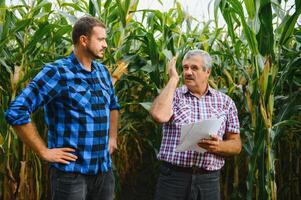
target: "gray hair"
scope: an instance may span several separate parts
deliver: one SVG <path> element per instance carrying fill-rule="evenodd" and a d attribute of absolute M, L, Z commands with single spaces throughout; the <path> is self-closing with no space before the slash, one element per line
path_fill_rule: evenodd
<path fill-rule="evenodd" d="M 210 55 L 205 51 L 204 50 L 194 49 L 195 50 L 190 50 L 184 55 L 183 60 L 188 59 L 195 56 L 199 56 L 203 58 L 204 64 L 205 71 L 206 70 L 211 69 L 212 65 L 212 59 Z"/>

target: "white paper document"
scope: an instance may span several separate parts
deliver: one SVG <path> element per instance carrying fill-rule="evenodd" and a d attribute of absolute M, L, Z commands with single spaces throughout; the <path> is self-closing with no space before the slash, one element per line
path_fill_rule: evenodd
<path fill-rule="evenodd" d="M 194 123 L 185 125 L 182 125 L 181 129 L 181 133 L 180 142 L 176 149 L 177 152 L 192 150 L 190 151 L 196 151 L 202 153 L 206 152 L 206 150 L 202 148 L 197 145 L 200 140 L 206 138 L 210 138 L 210 135 L 216 135 L 221 126 L 223 120 L 221 118 L 219 119 L 209 119 Z"/>

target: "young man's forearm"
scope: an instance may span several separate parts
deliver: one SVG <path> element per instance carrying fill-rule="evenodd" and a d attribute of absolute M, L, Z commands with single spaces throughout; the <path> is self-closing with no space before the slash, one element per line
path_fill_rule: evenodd
<path fill-rule="evenodd" d="M 31 122 L 23 125 L 14 125 L 13 127 L 17 134 L 26 145 L 27 145 L 35 152 L 40 156 L 44 155 L 43 154 L 43 150 L 44 151 L 48 150 L 46 145 L 38 133 L 36 128 L 34 124 Z"/>
<path fill-rule="evenodd" d="M 117 148 L 117 141 L 118 123 L 118 119 L 119 111 L 117 110 L 114 110 L 110 111 L 110 121 L 109 138 L 108 149 L 110 154 L 113 154 L 114 152 Z"/>
<path fill-rule="evenodd" d="M 36 128 L 32 122 L 22 125 L 17 125 L 13 126 L 18 135 L 25 144 L 26 144 L 44 160 L 49 162 L 56 163 L 69 164 L 70 162 L 71 161 L 75 161 L 78 157 L 72 153 L 76 151 L 74 149 L 67 147 L 49 149 L 44 142 L 38 133 Z"/>
<path fill-rule="evenodd" d="M 111 111 L 110 112 L 110 125 L 109 136 L 110 138 L 114 138 L 117 139 L 118 125 L 118 121 L 119 111 L 117 110 L 113 110 Z"/>

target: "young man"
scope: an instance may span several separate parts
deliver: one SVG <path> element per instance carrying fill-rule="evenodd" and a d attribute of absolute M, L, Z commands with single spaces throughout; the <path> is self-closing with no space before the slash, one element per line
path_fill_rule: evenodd
<path fill-rule="evenodd" d="M 83 17 L 78 20 L 73 27 L 72 36 L 75 51 L 69 56 L 46 65 L 13 102 L 6 113 L 6 119 L 14 128 L 21 139 L 29 146 L 43 159 L 51 163 L 50 173 L 53 199 L 75 200 L 80 199 L 98 199 L 109 200 L 113 199 L 114 189 L 114 177 L 112 171 L 111 155 L 117 147 L 117 124 L 119 107 L 109 73 L 105 66 L 93 60 L 103 57 L 106 46 L 106 28 L 104 24 L 92 17 Z M 30 114 L 43 105 L 44 106 L 45 120 L 48 127 L 48 148 L 44 143 L 30 119 Z"/>
<path fill-rule="evenodd" d="M 169 64 L 169 81 L 158 97 L 154 100 L 150 113 L 157 122 L 163 123 L 163 136 L 160 151 L 158 155 L 158 159 L 163 161 L 161 171 L 157 185 L 157 189 L 155 199 L 160 200 L 220 200 L 220 170 L 224 164 L 224 160 L 223 156 L 238 154 L 241 150 L 241 142 L 239 132 L 239 123 L 237 115 L 237 110 L 233 101 L 226 95 L 212 88 L 208 84 L 208 78 L 211 72 L 212 60 L 207 52 L 200 50 L 191 50 L 185 55 L 182 63 L 183 67 L 184 81 L 185 85 L 177 89 L 179 77 L 175 67 L 176 62 L 176 58 L 172 59 Z M 209 139 L 204 139 L 199 141 L 198 145 L 208 151 L 202 154 L 194 151 L 175 152 L 180 139 L 181 125 L 188 124 L 215 117 L 216 118 L 222 118 L 222 125 L 218 132 Z"/>

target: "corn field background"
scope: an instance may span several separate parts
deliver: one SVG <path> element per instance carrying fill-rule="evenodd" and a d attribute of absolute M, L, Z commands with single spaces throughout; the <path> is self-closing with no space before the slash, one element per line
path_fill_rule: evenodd
<path fill-rule="evenodd" d="M 12 128 L 5 122 L 4 114 L 10 103 L 25 85 L 40 71 L 44 64 L 68 55 L 73 49 L 71 39 L 72 26 L 78 17 L 86 13 L 102 20 L 108 27 L 108 46 L 103 62 L 111 72 L 118 97 L 122 107 L 119 126 L 118 150 L 113 157 L 116 180 L 116 199 L 153 199 L 160 164 L 156 159 L 161 139 L 161 127 L 152 120 L 148 112 L 151 103 L 168 80 L 165 65 L 173 55 L 180 54 L 177 65 L 178 73 L 182 73 L 180 61 L 187 50 L 199 47 L 209 52 L 214 59 L 214 64 L 210 84 L 214 88 L 224 92 L 234 100 L 238 109 L 243 143 L 243 152 L 239 155 L 228 159 L 222 171 L 222 197 L 226 200 L 254 199 L 263 200 L 294 200 L 301 199 L 301 92 L 301 25 L 299 20 L 301 12 L 301 0 L 295 0 L 295 4 L 291 7 L 286 6 L 287 1 L 279 0 L 213 0 L 215 8 L 215 19 L 207 22 L 198 22 L 186 12 L 176 0 L 173 8 L 165 12 L 147 9 L 137 10 L 138 0 L 123 0 L 49 1 L 41 0 L 21 1 L 9 6 L 5 0 L 0 0 L 0 199 L 49 199 L 48 165 L 40 159 L 18 139 Z M 47 141 L 47 129 L 44 123 L 42 109 L 32 115 L 41 136 Z M 221 12 L 226 23 L 224 27 L 218 27 L 217 12 Z"/>

